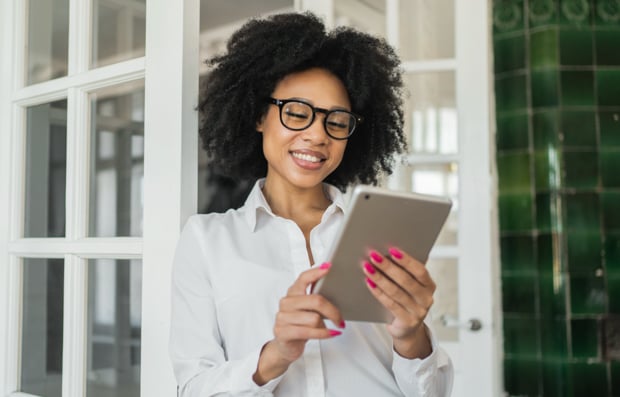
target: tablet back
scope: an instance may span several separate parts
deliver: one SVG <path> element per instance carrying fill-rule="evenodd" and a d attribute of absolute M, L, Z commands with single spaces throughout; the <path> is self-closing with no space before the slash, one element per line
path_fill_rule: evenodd
<path fill-rule="evenodd" d="M 404 192 L 397 192 L 375 187 L 360 185 L 353 192 L 350 207 L 339 235 L 332 246 L 329 257 L 332 267 L 329 273 L 315 285 L 312 293 L 319 293 L 326 297 L 340 309 L 345 319 L 351 321 L 391 322 L 392 316 L 367 289 L 361 263 L 368 258 L 368 252 L 373 249 L 387 256 L 389 247 L 398 247 L 424 264 L 451 209 L 451 201 L 447 198 Z"/>

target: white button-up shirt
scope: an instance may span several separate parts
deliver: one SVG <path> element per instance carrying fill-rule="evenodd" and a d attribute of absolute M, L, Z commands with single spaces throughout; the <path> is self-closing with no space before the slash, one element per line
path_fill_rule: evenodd
<path fill-rule="evenodd" d="M 325 340 L 308 340 L 302 357 L 290 365 L 284 374 L 262 386 L 256 385 L 253 380 L 262 346 L 273 338 L 273 327 L 280 300 L 299 275 L 310 267 L 304 234 L 293 221 L 273 214 L 261 191 L 264 180 L 259 180 L 242 208 L 221 214 L 194 215 L 188 221 L 178 242 L 173 269 L 170 353 L 181 397 L 231 396 L 416 396 L 441 397 L 450 395 L 453 371 L 450 359 L 431 336 L 433 353 L 425 359 L 404 359 L 393 350 L 392 340 L 383 324 L 348 321 L 342 335 Z M 318 265 L 326 259 L 327 252 L 341 225 L 345 209 L 342 194 L 334 186 L 324 185 L 332 203 L 323 214 L 321 222 L 310 233 L 310 244 L 313 257 Z M 326 321 L 329 328 L 338 328 Z"/>

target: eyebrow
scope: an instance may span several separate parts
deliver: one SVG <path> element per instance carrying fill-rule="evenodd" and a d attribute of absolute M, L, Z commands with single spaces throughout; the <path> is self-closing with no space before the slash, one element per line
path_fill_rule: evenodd
<path fill-rule="evenodd" d="M 306 98 L 298 97 L 290 97 L 282 100 L 295 100 L 306 103 L 318 109 L 329 110 L 329 111 L 338 110 L 343 110 L 349 112 L 352 110 L 348 108 L 343 106 L 339 106 L 337 105 L 330 108 L 317 107 L 312 101 Z"/>

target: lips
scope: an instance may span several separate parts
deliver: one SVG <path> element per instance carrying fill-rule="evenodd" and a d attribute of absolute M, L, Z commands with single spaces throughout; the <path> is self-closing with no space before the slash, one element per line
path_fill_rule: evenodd
<path fill-rule="evenodd" d="M 292 151 L 291 154 L 294 157 L 301 160 L 313 163 L 318 163 L 324 161 L 325 161 L 325 156 L 319 153 L 313 152 L 303 151 Z"/>

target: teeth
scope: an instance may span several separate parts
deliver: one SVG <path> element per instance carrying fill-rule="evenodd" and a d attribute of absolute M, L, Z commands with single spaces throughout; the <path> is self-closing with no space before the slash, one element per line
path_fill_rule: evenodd
<path fill-rule="evenodd" d="M 292 154 L 293 156 L 302 160 L 303 160 L 315 163 L 319 162 L 322 160 L 320 158 L 307 154 L 306 154 L 294 152 Z"/>

